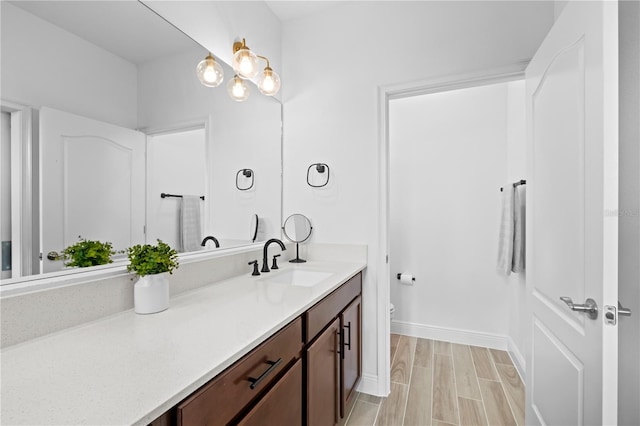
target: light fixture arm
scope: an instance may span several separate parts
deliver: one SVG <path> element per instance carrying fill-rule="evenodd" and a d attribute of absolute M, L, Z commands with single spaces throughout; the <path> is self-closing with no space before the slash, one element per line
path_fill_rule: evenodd
<path fill-rule="evenodd" d="M 267 68 L 271 69 L 270 66 L 269 59 L 267 57 L 259 55 L 256 55 L 257 57 L 262 59 L 266 62 L 267 66 Z"/>

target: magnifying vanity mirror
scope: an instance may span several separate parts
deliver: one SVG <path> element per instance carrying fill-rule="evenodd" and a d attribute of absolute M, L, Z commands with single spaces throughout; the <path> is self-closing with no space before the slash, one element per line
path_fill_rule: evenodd
<path fill-rule="evenodd" d="M 285 237 L 291 241 L 296 243 L 296 258 L 289 261 L 292 263 L 305 263 L 306 260 L 299 258 L 299 244 L 307 240 L 310 236 L 313 228 L 312 228 L 310 220 L 305 216 L 301 214 L 291 214 L 285 221 L 282 229 Z"/>
<path fill-rule="evenodd" d="M 251 218 L 250 227 L 250 241 L 255 242 L 257 238 L 258 234 L 259 224 L 259 218 L 257 214 L 253 214 Z"/>
<path fill-rule="evenodd" d="M 2 285 L 29 280 L 33 275 L 81 273 L 90 268 L 64 269 L 63 262 L 46 259 L 48 251 L 58 252 L 82 239 L 110 241 L 117 252 L 133 245 L 161 240 L 179 248 L 179 217 L 182 195 L 201 195 L 202 236 L 215 236 L 223 249 L 256 243 L 258 238 L 280 237 L 281 193 L 282 106 L 278 100 L 267 96 L 252 96 L 241 104 L 229 98 L 224 87 L 203 87 L 196 75 L 196 67 L 209 51 L 138 1 L 1 1 L 2 38 L 1 84 L 2 126 L 2 212 L 2 247 L 11 253 L 10 269 L 3 261 Z M 260 185 L 240 193 L 228 177 L 247 167 L 260 175 Z M 221 61 L 226 82 L 234 76 L 232 68 Z M 251 236 L 247 239 L 246 218 L 252 214 Z M 126 258 L 104 267 L 123 267 Z M 161 199 L 162 193 L 178 195 Z"/>

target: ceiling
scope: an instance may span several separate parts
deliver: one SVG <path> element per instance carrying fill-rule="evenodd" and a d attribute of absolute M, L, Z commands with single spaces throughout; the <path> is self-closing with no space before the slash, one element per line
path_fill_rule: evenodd
<path fill-rule="evenodd" d="M 134 64 L 141 64 L 160 57 L 169 56 L 197 46 L 195 42 L 140 3 L 132 0 L 118 1 L 11 1 L 12 4 L 94 44 Z"/>
<path fill-rule="evenodd" d="M 265 0 L 266 4 L 279 19 L 282 22 L 293 20 L 317 13 L 333 7 L 337 6 L 342 2 L 335 0 L 319 0 L 313 1 L 291 0 Z"/>

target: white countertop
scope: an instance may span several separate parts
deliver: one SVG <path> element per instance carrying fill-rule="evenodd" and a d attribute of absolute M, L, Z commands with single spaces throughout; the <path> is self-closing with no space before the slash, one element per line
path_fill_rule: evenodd
<path fill-rule="evenodd" d="M 311 261 L 302 265 L 282 264 L 280 270 L 254 277 L 247 274 L 207 286 L 172 298 L 168 311 L 150 315 L 137 315 L 131 310 L 94 322 L 9 347 L 1 352 L 1 421 L 3 425 L 25 424 L 34 425 L 146 425 L 214 377 L 365 267 L 359 263 Z M 311 288 L 263 282 L 268 279 L 289 269 L 301 269 L 329 272 L 333 274 Z"/>

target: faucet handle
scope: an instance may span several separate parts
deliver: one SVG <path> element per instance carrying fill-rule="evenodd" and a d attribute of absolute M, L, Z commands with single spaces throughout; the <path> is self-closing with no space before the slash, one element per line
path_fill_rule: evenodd
<path fill-rule="evenodd" d="M 277 257 L 278 257 L 282 256 L 279 254 L 277 254 L 273 256 L 273 263 L 271 269 L 279 269 L 279 268 L 277 264 Z"/>
<path fill-rule="evenodd" d="M 253 265 L 253 271 L 251 275 L 254 276 L 259 276 L 260 274 L 259 270 L 258 269 L 258 261 L 256 260 L 252 260 L 254 261 L 248 262 L 248 265 Z"/>

